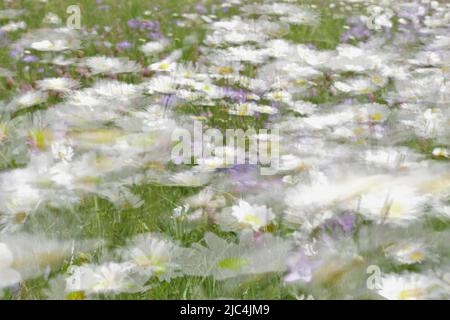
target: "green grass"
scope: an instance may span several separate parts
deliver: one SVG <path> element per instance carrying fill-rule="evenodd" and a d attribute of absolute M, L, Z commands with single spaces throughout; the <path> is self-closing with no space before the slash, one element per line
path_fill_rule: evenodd
<path fill-rule="evenodd" d="M 157 232 L 165 234 L 185 245 L 200 241 L 205 233 L 209 231 L 220 232 L 216 226 L 205 218 L 194 230 L 186 229 L 182 222 L 170 218 L 173 208 L 182 204 L 182 200 L 187 196 L 195 194 L 200 189 L 151 185 L 134 186 L 132 190 L 142 197 L 146 204 L 137 209 L 123 209 L 117 208 L 107 201 L 96 197 L 88 197 L 78 206 L 65 210 L 57 209 L 30 217 L 26 227 L 29 232 L 41 231 L 48 232 L 61 239 L 104 239 L 106 249 L 121 247 L 127 239 L 142 232 Z M 143 16 L 144 11 L 151 10 L 157 5 L 161 9 L 144 18 L 161 22 L 161 31 L 173 39 L 173 45 L 168 52 L 176 48 L 183 48 L 183 60 L 196 62 L 198 55 L 198 46 L 185 46 L 182 40 L 194 32 L 201 38 L 205 36 L 205 30 L 200 27 L 194 29 L 177 27 L 173 13 L 193 12 L 195 1 L 166 1 L 162 0 L 142 1 L 133 0 L 123 1 L 105 0 L 103 4 L 111 4 L 114 8 L 107 11 L 98 11 L 94 0 L 79 0 L 82 26 L 88 28 L 109 26 L 114 30 L 105 36 L 104 41 L 109 41 L 113 44 L 126 40 L 134 44 L 134 48 L 121 53 L 107 48 L 97 49 L 92 41 L 85 41 L 83 49 L 73 54 L 79 57 L 98 55 L 109 55 L 126 56 L 138 61 L 144 61 L 147 65 L 151 59 L 144 59 L 137 48 L 140 36 L 127 28 L 127 20 Z M 264 275 L 224 282 L 215 280 L 211 278 L 185 277 L 173 279 L 170 283 L 154 281 L 152 289 L 144 293 L 134 294 L 121 294 L 114 297 L 122 299 L 193 299 L 225 297 L 247 299 L 293 299 L 292 288 L 283 285 L 283 274 Z M 0 100 L 10 100 L 22 86 L 32 84 L 37 80 L 55 75 L 55 71 L 42 63 L 27 63 L 13 60 L 9 55 L 9 49 L 4 47 L 0 49 L 0 65 L 16 71 L 13 86 L 9 85 L 5 79 L 0 79 Z M 321 24 L 314 27 L 293 27 L 285 37 L 293 42 L 311 44 L 323 49 L 332 49 L 338 44 L 344 21 L 340 19 L 330 19 L 330 11 L 324 7 Z M 40 28 L 43 17 L 49 12 L 57 13 L 64 21 L 67 16 L 66 8 L 75 2 L 71 0 L 49 0 L 46 4 L 28 0 L 23 0 L 12 3 L 11 8 L 24 8 L 29 11 L 23 18 L 30 30 Z M 223 109 L 215 107 L 209 110 L 214 114 L 208 125 L 221 129 L 232 128 L 262 127 L 266 119 L 262 117 L 257 120 L 251 118 L 244 120 L 229 116 Z M 42 292 L 48 282 L 43 277 L 23 282 L 18 290 L 6 294 L 6 299 L 38 299 L 43 297 Z M 101 255 L 101 246 L 98 251 L 77 257 L 81 261 L 96 262 Z M 178 112 L 198 115 L 206 109 L 195 106 L 187 106 Z M 21 116 L 50 106 L 43 105 L 36 108 L 21 111 L 13 116 Z M 323 102 L 330 98 L 325 92 L 315 98 L 313 102 Z M 54 275 L 68 268 L 66 262 L 60 268 L 53 271 Z M 125 76 L 128 82 L 139 82 L 141 78 Z M 13 41 L 19 39 L 20 33 L 8 34 Z M 83 86 L 89 85 L 94 80 L 82 78 Z M 77 72 L 73 66 L 69 72 L 77 79 Z M 52 105 L 58 103 L 61 99 L 55 98 L 50 101 Z M 210 7 L 219 1 L 208 1 Z M 217 15 L 226 16 L 218 10 Z M 6 7 L 2 1 L 0 9 Z M 36 72 L 43 67 L 43 73 Z M 10 169 L 15 164 L 7 164 Z"/>

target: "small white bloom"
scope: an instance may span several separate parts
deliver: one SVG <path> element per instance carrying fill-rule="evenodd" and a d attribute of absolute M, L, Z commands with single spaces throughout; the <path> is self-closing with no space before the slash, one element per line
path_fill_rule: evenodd
<path fill-rule="evenodd" d="M 149 69 L 153 71 L 164 72 L 172 72 L 176 70 L 177 66 L 176 62 L 170 61 L 168 60 L 164 60 L 159 62 L 151 64 L 149 67 Z"/>
<path fill-rule="evenodd" d="M 448 149 L 444 148 L 440 148 L 438 147 L 433 149 L 432 154 L 435 157 L 441 157 L 450 158 L 450 153 Z"/>
<path fill-rule="evenodd" d="M 73 159 L 74 151 L 72 147 L 63 143 L 58 142 L 54 142 L 51 146 L 52 152 L 54 159 L 59 160 L 65 163 L 69 162 Z"/>
<path fill-rule="evenodd" d="M 5 243 L 0 243 L 0 289 L 17 283 L 21 280 L 21 275 L 15 270 L 11 268 L 12 263 L 13 265 L 14 259 L 13 254 Z"/>
<path fill-rule="evenodd" d="M 232 215 L 237 219 L 239 223 L 250 226 L 254 230 L 256 231 L 270 224 L 274 217 L 274 216 L 270 208 L 269 209 L 265 206 L 260 206 L 252 205 L 247 202 L 241 199 L 237 205 L 232 206 Z"/>
<path fill-rule="evenodd" d="M 45 17 L 44 16 L 43 22 L 48 24 L 52 24 L 56 25 L 61 24 L 62 20 L 59 16 L 52 12 L 48 12 Z"/>
<path fill-rule="evenodd" d="M 78 85 L 78 81 L 68 78 L 61 77 L 59 78 L 48 78 L 41 80 L 37 81 L 37 85 L 39 89 L 44 90 L 54 91 L 61 92 L 65 92 L 70 90 L 74 88 Z"/>
<path fill-rule="evenodd" d="M 161 42 L 156 41 L 152 41 L 146 43 L 140 47 L 140 52 L 141 50 L 144 54 L 148 56 L 149 55 L 156 54 L 162 52 L 166 48 L 167 44 L 166 42 L 160 41 Z"/>
<path fill-rule="evenodd" d="M 69 269 L 70 276 L 66 280 L 66 290 L 70 292 L 79 291 L 83 291 L 89 294 L 92 293 L 111 293 L 130 292 L 134 287 L 134 283 L 130 277 L 131 265 L 127 263 L 120 263 L 109 262 L 103 265 L 96 265 L 74 266 Z"/>
<path fill-rule="evenodd" d="M 22 21 L 18 22 L 11 22 L 7 24 L 0 27 L 0 31 L 5 32 L 14 32 L 18 30 L 22 30 L 26 29 L 26 23 Z"/>
<path fill-rule="evenodd" d="M 101 73 L 110 74 L 126 73 L 139 72 L 141 69 L 140 65 L 133 61 L 129 60 L 126 58 L 120 58 L 101 56 L 96 56 L 92 57 L 85 58 L 85 65 L 90 69 L 93 74 L 97 74 Z"/>
<path fill-rule="evenodd" d="M 45 92 L 39 91 L 29 91 L 25 93 L 16 98 L 9 104 L 12 109 L 16 108 L 20 109 L 21 108 L 26 108 L 41 104 L 45 102 L 47 98 L 47 94 Z"/>
<path fill-rule="evenodd" d="M 415 242 L 401 243 L 392 245 L 386 248 L 385 251 L 386 255 L 394 260 L 398 263 L 403 264 L 410 264 L 421 263 L 426 259 L 430 257 L 430 254 L 428 253 L 424 244 L 417 241 Z"/>
<path fill-rule="evenodd" d="M 35 50 L 40 51 L 62 51 L 70 49 L 70 47 L 66 41 L 60 39 L 52 41 L 48 40 L 37 41 L 32 43 L 31 43 L 30 47 Z"/>
<path fill-rule="evenodd" d="M 442 292 L 442 285 L 436 278 L 419 274 L 410 273 L 402 275 L 390 274 L 384 276 L 381 282 L 381 288 L 378 292 L 378 294 L 387 299 L 392 300 L 422 300 L 439 298 Z"/>

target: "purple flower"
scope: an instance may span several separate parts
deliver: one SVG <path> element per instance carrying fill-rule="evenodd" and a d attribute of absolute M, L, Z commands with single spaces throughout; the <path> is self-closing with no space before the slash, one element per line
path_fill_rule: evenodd
<path fill-rule="evenodd" d="M 127 22 L 128 26 L 132 29 L 135 29 L 139 27 L 140 25 L 139 21 L 135 19 L 131 19 Z"/>
<path fill-rule="evenodd" d="M 123 41 L 121 42 L 120 42 L 115 46 L 119 49 L 125 50 L 126 49 L 132 48 L 132 44 L 127 41 Z"/>
<path fill-rule="evenodd" d="M 27 55 L 22 58 L 22 61 L 30 63 L 35 62 L 39 60 L 39 58 L 33 55 Z"/>
<path fill-rule="evenodd" d="M 145 30 L 155 32 L 159 32 L 160 28 L 160 23 L 156 21 L 156 22 L 148 20 L 136 19 L 130 19 L 127 23 L 130 29 L 138 29 L 142 31 Z"/>
<path fill-rule="evenodd" d="M 302 251 L 304 250 L 300 250 L 289 257 L 287 262 L 289 273 L 285 278 L 284 281 L 289 283 L 290 282 L 302 281 L 307 282 L 311 281 L 313 272 L 313 264 L 309 257 Z"/>
<path fill-rule="evenodd" d="M 242 103 L 243 103 L 247 101 L 247 97 L 249 94 L 248 92 L 242 89 L 237 89 L 229 87 L 224 88 L 225 96 L 237 102 Z"/>
<path fill-rule="evenodd" d="M 207 9 L 204 5 L 200 4 L 196 4 L 195 7 L 195 11 L 200 13 L 205 14 L 207 13 Z"/>
<path fill-rule="evenodd" d="M 152 21 L 148 20 L 142 20 L 141 23 L 141 27 L 142 29 L 153 30 L 158 29 L 158 24 Z"/>
<path fill-rule="evenodd" d="M 352 232 L 353 231 L 355 226 L 356 218 L 354 214 L 347 214 L 337 218 L 337 220 L 338 224 L 342 227 L 343 231 L 347 234 Z"/>
<path fill-rule="evenodd" d="M 353 99 L 351 98 L 346 99 L 344 100 L 344 104 L 351 105 L 353 104 Z"/>
<path fill-rule="evenodd" d="M 18 58 L 22 56 L 23 54 L 23 50 L 19 48 L 15 49 L 14 49 L 9 52 L 9 56 L 13 58 Z"/>
<path fill-rule="evenodd" d="M 152 32 L 148 34 L 149 38 L 153 39 L 157 40 L 155 39 L 159 39 L 163 38 L 163 36 L 160 32 Z"/>
<path fill-rule="evenodd" d="M 353 39 L 358 40 L 359 40 L 370 37 L 371 33 L 369 29 L 367 27 L 365 22 L 358 16 L 354 16 L 347 19 L 347 23 L 351 26 L 348 30 L 343 33 L 341 37 L 341 41 L 346 42 Z"/>
<path fill-rule="evenodd" d="M 323 239 L 327 242 L 332 242 L 332 239 L 337 238 L 351 234 L 354 230 L 356 222 L 356 216 L 352 213 L 347 213 L 331 219 L 330 219 L 323 224 L 322 229 L 322 235 Z"/>

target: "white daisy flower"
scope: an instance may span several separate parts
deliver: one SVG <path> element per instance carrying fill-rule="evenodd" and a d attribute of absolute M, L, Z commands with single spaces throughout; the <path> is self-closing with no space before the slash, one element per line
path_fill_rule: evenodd
<path fill-rule="evenodd" d="M 338 90 L 345 93 L 360 94 L 368 94 L 373 92 L 376 91 L 378 87 L 369 79 L 362 78 L 358 78 L 356 79 L 351 79 L 344 81 L 337 81 L 334 83 L 334 87 Z"/>
<path fill-rule="evenodd" d="M 412 242 L 406 242 L 395 244 L 388 246 L 385 250 L 386 255 L 395 261 L 400 264 L 412 264 L 421 263 L 431 256 L 428 251 L 426 247 L 423 243 L 416 241 Z"/>
<path fill-rule="evenodd" d="M 93 74 L 105 73 L 106 74 L 133 73 L 141 71 L 141 66 L 135 62 L 130 60 L 127 58 L 121 58 L 101 56 L 95 56 L 93 57 L 89 57 L 84 60 L 84 64 L 90 69 Z"/>
<path fill-rule="evenodd" d="M 2 228 L 3 232 L 10 231 L 14 231 L 20 229 L 25 223 L 29 215 L 35 211 L 39 206 L 41 202 L 41 196 L 38 190 L 27 185 L 23 185 L 13 192 L 4 192 L 4 195 L 0 198 L 2 202 L 0 205 L 0 225 Z"/>
<path fill-rule="evenodd" d="M 443 287 L 442 283 L 434 277 L 425 275 L 410 273 L 400 275 L 394 274 L 388 274 L 383 277 L 381 283 L 381 288 L 378 292 L 378 294 L 387 299 L 392 300 L 423 300 L 441 298 L 443 291 L 442 292 Z"/>
<path fill-rule="evenodd" d="M 314 113 L 317 109 L 317 105 L 306 101 L 299 100 L 294 102 L 293 103 L 290 107 L 290 109 L 296 112 L 301 114 L 310 115 Z"/>
<path fill-rule="evenodd" d="M 255 104 L 253 107 L 253 109 L 255 112 L 267 114 L 273 115 L 279 112 L 278 111 L 276 108 L 266 105 L 259 105 Z"/>
<path fill-rule="evenodd" d="M 54 52 L 61 51 L 71 49 L 71 47 L 65 40 L 59 39 L 55 39 L 57 40 L 46 40 L 38 41 L 31 43 L 30 47 L 35 50 L 40 51 L 56 51 Z"/>
<path fill-rule="evenodd" d="M 229 61 L 238 62 L 247 62 L 256 65 L 265 62 L 268 56 L 266 51 L 263 49 L 255 49 L 250 47 L 244 46 L 237 47 L 230 47 L 223 51 L 221 56 L 219 53 L 219 56 L 228 57 Z"/>
<path fill-rule="evenodd" d="M 113 100 L 128 101 L 140 97 L 142 94 L 142 90 L 141 86 L 124 82 L 113 80 L 112 81 L 106 80 L 100 80 L 95 83 L 91 88 L 92 92 L 99 96 Z"/>
<path fill-rule="evenodd" d="M 73 79 L 60 77 L 61 78 L 48 78 L 41 80 L 37 81 L 37 85 L 39 89 L 46 91 L 50 91 L 65 92 L 69 91 L 77 87 L 79 83 L 79 82 Z"/>
<path fill-rule="evenodd" d="M 48 12 L 45 17 L 44 16 L 43 23 L 51 24 L 56 25 L 57 25 L 62 23 L 62 19 L 56 14 L 52 12 Z"/>
<path fill-rule="evenodd" d="M 44 92 L 36 90 L 32 90 L 34 91 L 30 91 L 26 92 L 19 96 L 15 98 L 10 102 L 9 107 L 13 110 L 14 110 L 31 107 L 37 105 L 44 103 L 47 99 L 48 95 Z"/>
<path fill-rule="evenodd" d="M 68 270 L 70 275 L 66 280 L 66 291 L 71 292 L 75 292 L 82 291 L 88 294 L 97 293 L 111 293 L 132 292 L 140 288 L 130 276 L 132 265 L 128 263 L 121 263 L 109 262 L 102 265 L 95 265 L 73 266 Z"/>
<path fill-rule="evenodd" d="M 0 242 L 0 289 L 9 286 L 13 285 L 21 281 L 22 277 L 21 277 L 20 273 L 13 269 L 12 267 L 14 260 L 13 254 L 5 243 Z"/>
<path fill-rule="evenodd" d="M 147 90 L 148 88 L 149 93 L 154 93 L 154 92 L 166 94 L 174 94 L 177 90 L 177 84 L 174 78 L 173 78 L 169 76 L 159 76 L 152 79 L 147 83 L 146 84 Z"/>
<path fill-rule="evenodd" d="M 126 248 L 119 250 L 122 258 L 130 262 L 133 266 L 134 270 L 148 277 L 154 275 L 162 277 L 171 276 L 177 267 L 176 259 L 179 254 L 181 249 L 173 243 L 156 235 L 148 234 L 143 234 L 134 238 Z"/>
<path fill-rule="evenodd" d="M 52 152 L 54 159 L 62 161 L 63 163 L 67 163 L 71 161 L 74 155 L 74 151 L 72 147 L 71 146 L 61 142 L 53 142 L 51 146 Z"/>
<path fill-rule="evenodd" d="M 429 202 L 429 195 L 419 193 L 414 187 L 398 185 L 390 187 L 388 185 L 385 190 L 376 191 L 363 194 L 359 204 L 361 213 L 370 219 L 373 219 L 380 223 L 385 222 L 395 224 L 401 224 L 410 223 L 416 220 L 424 214 L 424 206 Z"/>
<path fill-rule="evenodd" d="M 270 224 L 275 217 L 270 208 L 269 209 L 265 206 L 260 206 L 252 205 L 247 202 L 243 200 L 239 200 L 238 205 L 232 206 L 232 210 L 231 214 L 237 219 L 240 224 L 248 226 L 257 231 L 266 226 Z"/>
<path fill-rule="evenodd" d="M 21 21 L 19 22 L 11 22 L 0 27 L 0 31 L 3 32 L 13 32 L 26 29 L 27 26 L 25 22 Z"/>
<path fill-rule="evenodd" d="M 439 157 L 450 158 L 450 153 L 449 149 L 445 148 L 440 148 L 438 147 L 433 149 L 432 154 L 435 157 Z"/>
<path fill-rule="evenodd" d="M 177 67 L 177 63 L 170 60 L 164 60 L 159 62 L 151 64 L 149 67 L 149 69 L 153 71 L 164 72 L 173 72 L 175 71 Z"/>
<path fill-rule="evenodd" d="M 179 172 L 175 174 L 171 177 L 171 180 L 178 185 L 187 186 L 191 186 L 196 187 L 205 185 L 209 182 L 211 178 L 209 174 L 202 172 L 201 173 L 192 171 L 186 171 L 182 172 Z"/>
<path fill-rule="evenodd" d="M 215 156 L 211 156 L 213 157 L 201 158 L 197 160 L 199 166 L 196 168 L 202 172 L 206 172 L 215 171 L 216 169 L 223 168 L 227 166 L 223 157 Z"/>
<path fill-rule="evenodd" d="M 290 105 L 292 102 L 292 94 L 285 90 L 280 89 L 280 90 L 273 91 L 265 95 L 265 98 L 278 102 L 282 102 Z"/>
<path fill-rule="evenodd" d="M 140 47 L 140 51 L 142 51 L 146 56 L 151 55 L 159 53 L 163 51 L 164 51 L 168 44 L 166 41 L 152 41 L 146 43 Z"/>
<path fill-rule="evenodd" d="M 67 58 L 61 55 L 57 55 L 51 62 L 52 64 L 60 66 L 67 66 L 75 64 L 75 59 L 73 59 Z"/>

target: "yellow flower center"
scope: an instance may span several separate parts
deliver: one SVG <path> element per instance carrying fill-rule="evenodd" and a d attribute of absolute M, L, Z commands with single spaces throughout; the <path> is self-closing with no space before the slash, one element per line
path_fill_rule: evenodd
<path fill-rule="evenodd" d="M 226 74 L 231 74 L 233 72 L 233 68 L 229 67 L 220 67 L 218 70 L 219 73 L 223 75 Z"/>
<path fill-rule="evenodd" d="M 378 76 L 374 76 L 372 79 L 373 83 L 379 86 L 381 86 L 383 84 L 383 80 L 382 78 Z"/>
<path fill-rule="evenodd" d="M 401 215 L 404 210 L 403 206 L 401 204 L 397 202 L 398 203 L 392 203 L 389 209 L 389 216 L 397 217 L 401 216 Z"/>
<path fill-rule="evenodd" d="M 364 88 L 363 87 L 360 91 L 361 94 L 368 94 L 372 92 L 372 88 L 368 87 Z"/>
<path fill-rule="evenodd" d="M 417 251 L 412 253 L 411 252 L 410 256 L 409 256 L 411 260 L 415 262 L 419 262 L 424 260 L 425 256 L 422 252 Z"/>
<path fill-rule="evenodd" d="M 74 291 L 76 292 L 71 292 L 66 295 L 65 299 L 68 300 L 84 300 L 85 298 L 85 293 L 82 291 Z"/>
<path fill-rule="evenodd" d="M 263 223 L 262 219 L 254 215 L 250 214 L 246 214 L 243 220 L 244 221 L 247 223 L 251 224 L 262 225 Z"/>
<path fill-rule="evenodd" d="M 16 224 L 20 224 L 24 223 L 24 220 L 25 222 L 27 216 L 26 212 L 19 212 L 15 214 L 13 218 L 13 222 Z"/>
<path fill-rule="evenodd" d="M 382 114 L 378 112 L 378 113 L 373 114 L 371 115 L 371 119 L 374 121 L 378 121 L 382 120 Z"/>
<path fill-rule="evenodd" d="M 399 299 L 404 300 L 412 299 L 414 298 L 418 298 L 424 294 L 424 290 L 420 288 L 412 288 L 414 289 L 410 289 L 402 290 L 399 294 Z"/>
<path fill-rule="evenodd" d="M 220 268 L 229 270 L 233 271 L 237 271 L 248 265 L 249 263 L 248 261 L 242 258 L 238 257 L 233 257 L 231 258 L 227 258 L 221 261 L 217 264 Z"/>
<path fill-rule="evenodd" d="M 52 134 L 49 130 L 43 129 L 38 129 L 36 130 L 31 130 L 29 133 L 29 138 L 34 142 L 34 146 L 40 150 L 45 150 L 50 143 L 52 139 Z"/>
<path fill-rule="evenodd" d="M 156 255 L 150 255 L 146 256 L 142 255 L 143 256 L 138 256 L 134 259 L 137 265 L 141 267 L 148 268 L 152 268 L 156 269 L 154 270 L 156 274 L 162 274 L 167 271 L 168 257 L 164 256 Z"/>
<path fill-rule="evenodd" d="M 168 63 L 161 63 L 160 65 L 160 69 L 163 70 L 168 70 L 170 66 L 169 65 Z"/>
<path fill-rule="evenodd" d="M 277 100 L 282 100 L 283 96 L 282 92 L 280 91 L 278 91 L 274 93 L 274 99 Z"/>

